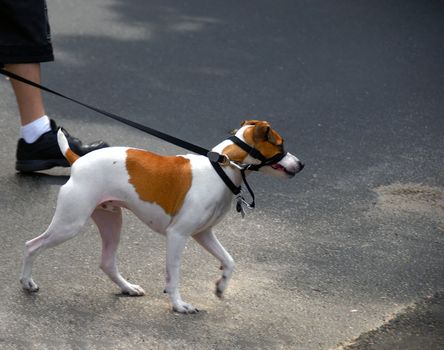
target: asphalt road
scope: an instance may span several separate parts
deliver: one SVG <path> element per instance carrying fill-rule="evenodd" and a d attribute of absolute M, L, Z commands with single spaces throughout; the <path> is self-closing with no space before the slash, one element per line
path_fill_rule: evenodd
<path fill-rule="evenodd" d="M 245 118 L 267 119 L 285 137 L 287 149 L 307 163 L 303 172 L 288 182 L 255 174 L 251 179 L 257 198 L 257 208 L 242 221 L 234 209 L 215 231 L 238 264 L 224 301 L 213 296 L 213 283 L 219 275 L 217 262 L 193 242 L 188 243 L 182 268 L 182 293 L 185 299 L 204 311 L 192 317 L 173 314 L 163 293 L 165 239 L 150 231 L 129 213 L 125 214 L 119 261 L 122 274 L 143 286 L 148 294 L 140 298 L 125 298 L 98 268 L 100 240 L 91 222 L 80 237 L 42 255 L 36 262 L 34 276 L 42 290 L 31 296 L 21 291 L 18 281 L 24 242 L 43 232 L 51 220 L 58 190 L 69 176 L 69 169 L 56 169 L 31 176 L 15 174 L 14 165 L 18 126 L 17 109 L 7 80 L 0 78 L 0 129 L 2 144 L 0 166 L 0 349 L 331 349 L 342 347 L 412 310 L 412 305 L 444 291 L 444 44 L 444 3 L 440 1 L 243 1 L 103 0 L 79 1 L 48 0 L 56 60 L 43 66 L 45 84 L 84 101 L 206 147 L 218 143 Z M 103 138 L 113 145 L 134 146 L 169 155 L 185 151 L 65 101 L 45 94 L 48 115 L 84 141 Z M 432 348 L 444 347 L 440 325 L 431 332 Z M 411 329 L 425 329 L 422 315 Z M 417 313 L 431 305 L 424 302 Z M 418 343 L 423 350 L 431 343 Z M 372 341 L 362 348 L 372 348 Z"/>

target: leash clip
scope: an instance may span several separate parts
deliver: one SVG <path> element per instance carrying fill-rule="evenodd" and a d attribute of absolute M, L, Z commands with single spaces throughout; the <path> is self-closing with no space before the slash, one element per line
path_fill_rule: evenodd
<path fill-rule="evenodd" d="M 246 213 L 245 208 L 252 210 L 254 209 L 254 205 L 249 204 L 243 197 L 240 193 L 239 195 L 236 196 L 236 211 L 240 213 L 243 220 L 244 216 L 245 218 Z"/>
<path fill-rule="evenodd" d="M 241 171 L 242 171 L 248 168 L 248 165 L 242 164 L 240 164 L 234 161 L 229 160 L 229 164 Z"/>
<path fill-rule="evenodd" d="M 211 151 L 206 154 L 206 155 L 211 162 L 218 163 L 224 166 L 229 165 L 231 161 L 230 160 L 227 155 L 223 154 L 220 154 L 216 152 Z"/>

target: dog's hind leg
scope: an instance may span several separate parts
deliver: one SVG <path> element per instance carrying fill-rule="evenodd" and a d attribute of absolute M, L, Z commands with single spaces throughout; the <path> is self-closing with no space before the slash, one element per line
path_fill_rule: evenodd
<path fill-rule="evenodd" d="M 95 206 L 86 204 L 92 202 L 87 197 L 86 191 L 80 191 L 73 188 L 72 184 L 69 180 L 61 189 L 59 193 L 56 210 L 53 218 L 47 230 L 39 236 L 25 243 L 25 251 L 22 272 L 20 280 L 23 288 L 31 292 L 35 292 L 39 289 L 37 285 L 33 280 L 31 276 L 33 262 L 38 254 L 48 248 L 54 247 L 76 236 L 87 220 Z"/>
<path fill-rule="evenodd" d="M 91 216 L 98 228 L 102 239 L 102 254 L 100 267 L 109 277 L 109 278 L 121 288 L 123 294 L 127 294 L 133 296 L 140 296 L 146 294 L 140 286 L 130 283 L 122 277 L 118 270 L 116 263 L 116 253 L 120 239 L 120 235 L 122 223 L 122 212 L 120 206 L 104 205 L 106 209 L 104 209 L 100 206 L 96 208 Z"/>
<path fill-rule="evenodd" d="M 230 254 L 229 254 L 218 240 L 212 231 L 209 229 L 193 236 L 193 238 L 209 252 L 221 262 L 221 268 L 223 271 L 222 276 L 216 283 L 216 288 L 215 292 L 218 297 L 221 298 L 226 288 L 234 270 L 234 261 Z"/>

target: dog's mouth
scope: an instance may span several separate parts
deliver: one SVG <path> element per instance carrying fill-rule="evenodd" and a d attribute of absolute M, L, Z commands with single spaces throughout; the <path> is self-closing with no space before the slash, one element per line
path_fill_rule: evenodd
<path fill-rule="evenodd" d="M 277 163 L 270 165 L 273 169 L 284 172 L 286 174 L 291 177 L 295 176 L 296 174 L 296 172 L 287 170 L 285 167 L 278 163 Z"/>

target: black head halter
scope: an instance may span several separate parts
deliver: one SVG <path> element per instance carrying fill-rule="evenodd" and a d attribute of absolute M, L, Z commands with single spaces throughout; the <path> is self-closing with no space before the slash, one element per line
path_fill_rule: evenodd
<path fill-rule="evenodd" d="M 276 163 L 283 159 L 286 156 L 287 152 L 283 151 L 269 158 L 265 157 L 260 151 L 246 143 L 237 137 L 233 136 L 227 139 L 231 140 L 235 144 L 245 151 L 249 155 L 253 158 L 260 160 L 262 162 L 259 164 L 250 164 L 244 169 L 247 170 L 258 171 L 261 167 L 271 165 Z"/>
<path fill-rule="evenodd" d="M 236 162 L 232 161 L 225 155 L 221 155 L 214 152 L 209 152 L 208 157 L 213 167 L 218 174 L 233 194 L 237 196 L 236 210 L 242 214 L 242 218 L 245 215 L 243 207 L 244 206 L 251 209 L 255 207 L 255 197 L 253 191 L 246 180 L 245 171 L 247 170 L 254 171 L 258 171 L 261 167 L 274 164 L 284 158 L 287 152 L 281 152 L 269 158 L 265 157 L 260 151 L 244 142 L 236 136 L 233 136 L 228 139 L 245 151 L 253 158 L 260 160 L 261 164 L 239 164 Z M 226 165 L 232 164 L 233 165 L 240 170 L 243 180 L 252 199 L 251 203 L 248 203 L 241 194 L 241 186 L 236 186 L 222 169 L 220 163 Z"/>

